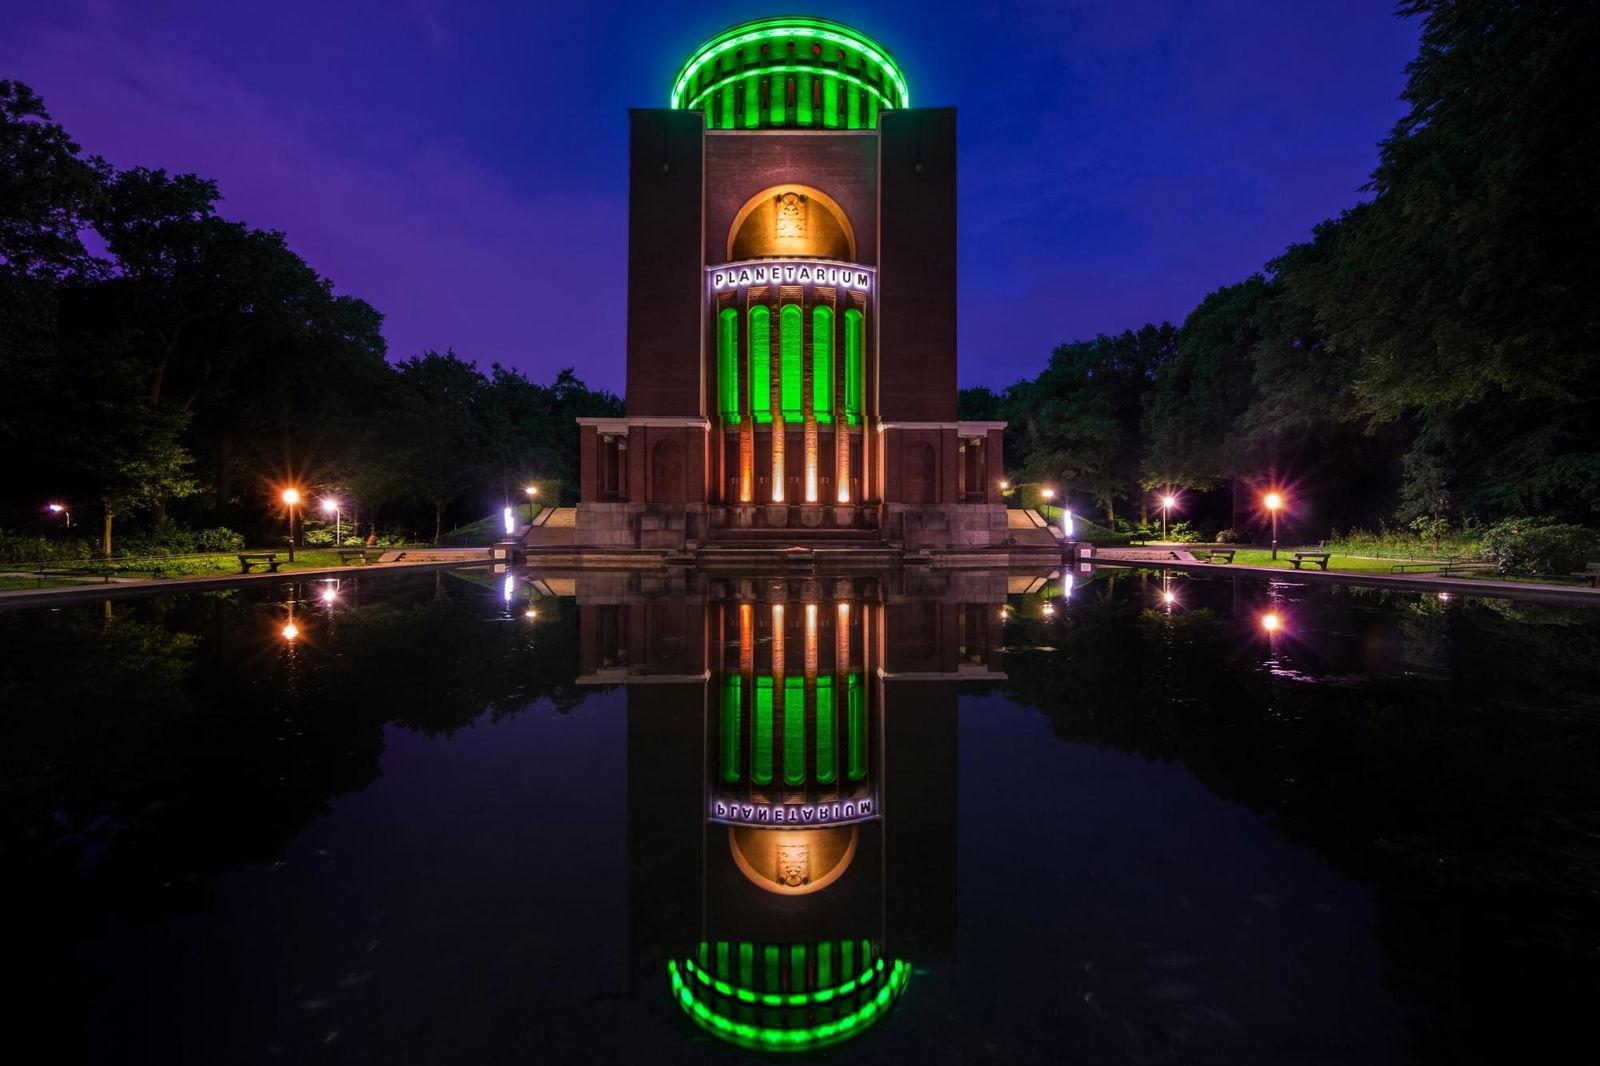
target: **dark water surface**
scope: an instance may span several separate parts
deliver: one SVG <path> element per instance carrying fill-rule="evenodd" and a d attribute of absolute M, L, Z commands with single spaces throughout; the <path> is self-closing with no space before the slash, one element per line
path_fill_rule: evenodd
<path fill-rule="evenodd" d="M 847 1061 L 1314 1063 L 1540 1061 L 1589 1034 L 1600 972 L 1600 611 L 1217 577 L 1162 584 L 1158 574 L 1103 570 L 1064 586 L 1025 575 L 919 572 L 849 578 L 441 573 L 373 574 L 0 615 L 0 860 L 10 900 L 6 1058 L 16 1062 L 291 1063 L 737 1062 L 772 1048 Z"/>

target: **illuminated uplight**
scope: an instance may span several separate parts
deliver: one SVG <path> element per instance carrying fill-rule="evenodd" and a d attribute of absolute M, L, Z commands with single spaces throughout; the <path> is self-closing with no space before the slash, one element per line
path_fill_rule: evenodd
<path fill-rule="evenodd" d="M 286 505 L 293 506 L 299 503 L 301 499 L 301 494 L 296 488 L 287 488 L 282 491 L 281 498 Z"/>
<path fill-rule="evenodd" d="M 512 601 L 515 590 L 515 578 L 508 574 L 504 579 L 502 593 L 504 602 L 508 604 Z"/>
<path fill-rule="evenodd" d="M 289 641 L 293 641 L 299 636 L 299 629 L 292 621 L 285 624 L 281 630 L 281 634 L 284 639 Z"/>
<path fill-rule="evenodd" d="M 511 535 L 515 530 L 515 521 L 512 508 L 510 506 L 506 506 L 503 511 L 503 515 L 504 529 L 507 536 Z"/>
<path fill-rule="evenodd" d="M 1064 572 L 1062 577 L 1063 587 L 1063 592 L 1062 597 L 1064 601 L 1070 600 L 1075 587 L 1075 575 L 1069 572 Z"/>
<path fill-rule="evenodd" d="M 1260 620 L 1260 624 L 1263 630 L 1270 634 L 1278 632 L 1282 626 L 1282 618 L 1275 612 L 1269 611 L 1261 616 Z"/>
<path fill-rule="evenodd" d="M 1075 534 L 1075 521 L 1071 511 L 1068 509 L 1063 511 L 1063 519 L 1062 526 L 1063 536 L 1068 539 L 1072 538 Z"/>

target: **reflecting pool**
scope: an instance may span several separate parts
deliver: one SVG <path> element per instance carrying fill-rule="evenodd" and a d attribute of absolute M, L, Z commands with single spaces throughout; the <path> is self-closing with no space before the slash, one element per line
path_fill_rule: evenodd
<path fill-rule="evenodd" d="M 361 575 L 0 614 L 0 856 L 13 905 L 9 1042 L 27 1062 L 738 1062 L 761 1054 L 875 1061 L 1310 1063 L 1526 1061 L 1587 1035 L 1600 961 L 1600 610 L 1124 570 L 1047 575 L 907 570 L 877 576 L 440 572 Z"/>

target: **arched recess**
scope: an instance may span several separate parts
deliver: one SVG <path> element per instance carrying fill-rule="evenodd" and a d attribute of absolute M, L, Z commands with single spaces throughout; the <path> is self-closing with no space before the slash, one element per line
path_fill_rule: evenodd
<path fill-rule="evenodd" d="M 926 442 L 918 441 L 908 445 L 904 452 L 904 472 L 905 502 L 909 504 L 937 504 L 937 468 L 933 447 Z"/>
<path fill-rule="evenodd" d="M 655 442 L 651 449 L 651 501 L 662 503 L 682 503 L 686 501 L 684 481 L 684 467 L 683 448 L 677 441 L 670 438 L 664 438 Z"/>
<path fill-rule="evenodd" d="M 838 203 L 820 190 L 803 184 L 787 183 L 768 188 L 750 198 L 736 215 L 728 233 L 727 256 L 729 261 L 762 258 L 795 256 L 821 258 L 855 262 L 857 244 L 850 220 Z"/>

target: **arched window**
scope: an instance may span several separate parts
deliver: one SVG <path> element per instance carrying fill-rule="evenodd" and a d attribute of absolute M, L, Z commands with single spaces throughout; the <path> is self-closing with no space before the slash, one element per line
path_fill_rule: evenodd
<path fill-rule="evenodd" d="M 817 423 L 831 424 L 833 420 L 833 394 L 834 388 L 833 365 L 833 311 L 824 305 L 813 308 L 812 350 L 813 372 L 813 407 Z"/>
<path fill-rule="evenodd" d="M 937 503 L 936 465 L 934 451 L 930 444 L 918 441 L 910 444 L 904 451 L 904 468 L 905 502 L 909 504 L 930 504 Z"/>
<path fill-rule="evenodd" d="M 780 352 L 781 364 L 780 399 L 783 420 L 798 422 L 803 418 L 803 387 L 802 342 L 803 312 L 797 304 L 786 304 L 780 310 Z"/>
<path fill-rule="evenodd" d="M 653 502 L 680 503 L 685 501 L 683 448 L 677 441 L 668 438 L 657 441 L 651 448 L 651 476 L 650 497 Z"/>
<path fill-rule="evenodd" d="M 845 371 L 846 375 L 845 410 L 847 423 L 852 426 L 860 425 L 865 387 L 864 349 L 865 343 L 863 314 L 855 308 L 849 308 L 844 313 L 845 337 Z"/>
<path fill-rule="evenodd" d="M 770 311 L 765 305 L 756 305 L 749 309 L 749 330 L 750 402 L 749 406 L 754 422 L 765 424 L 772 421 L 770 397 L 771 352 L 770 341 Z"/>
<path fill-rule="evenodd" d="M 719 405 L 723 421 L 730 424 L 740 423 L 738 359 L 738 312 L 730 307 L 722 310 L 718 317 L 718 381 Z"/>

